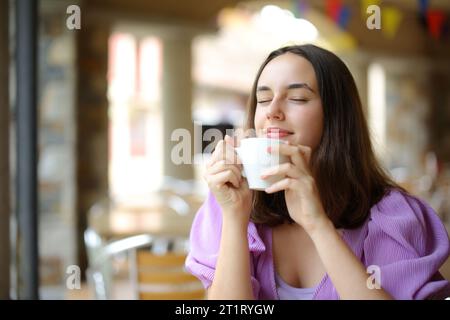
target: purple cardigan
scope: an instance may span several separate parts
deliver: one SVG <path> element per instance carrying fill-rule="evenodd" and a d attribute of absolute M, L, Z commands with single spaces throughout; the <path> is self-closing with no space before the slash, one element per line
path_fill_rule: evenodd
<path fill-rule="evenodd" d="M 378 203 L 371 208 L 370 215 L 364 224 L 355 230 L 346 229 L 343 233 L 343 239 L 365 266 L 376 265 L 380 267 L 381 275 L 381 286 L 396 299 L 443 299 L 450 296 L 450 284 L 437 272 L 449 255 L 450 242 L 445 228 L 432 208 L 419 199 L 396 190 L 392 190 Z M 200 279 L 207 289 L 213 280 L 218 254 L 221 235 L 221 209 L 210 192 L 207 199 L 197 213 L 192 226 L 190 237 L 190 251 L 186 260 L 186 269 Z M 279 299 L 276 288 L 272 249 L 272 229 L 267 226 L 250 222 L 248 228 L 249 249 L 251 256 L 251 279 L 254 295 L 258 299 Z M 319 284 L 312 299 L 340 299 L 329 277 L 326 274 Z"/>

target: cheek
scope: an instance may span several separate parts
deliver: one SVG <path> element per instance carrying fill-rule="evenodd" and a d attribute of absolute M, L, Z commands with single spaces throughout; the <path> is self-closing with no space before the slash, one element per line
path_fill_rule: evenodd
<path fill-rule="evenodd" d="M 322 136 L 323 128 L 323 114 L 321 105 L 316 107 L 318 108 L 313 108 L 301 110 L 298 110 L 295 115 L 293 115 L 291 119 L 296 119 L 295 124 L 296 128 L 301 136 L 301 142 L 313 148 L 315 148 L 320 142 Z"/>
<path fill-rule="evenodd" d="M 265 115 L 264 114 L 261 110 L 260 108 L 256 108 L 254 120 L 254 125 L 256 130 L 263 128 L 265 119 Z"/>
<path fill-rule="evenodd" d="M 321 108 L 310 108 L 306 107 L 304 108 L 299 108 L 293 112 L 290 118 L 292 119 L 296 119 L 295 123 L 298 123 L 297 127 L 301 127 L 308 126 L 306 127 L 316 126 L 322 123 L 323 121 L 323 114 L 321 110 Z"/>

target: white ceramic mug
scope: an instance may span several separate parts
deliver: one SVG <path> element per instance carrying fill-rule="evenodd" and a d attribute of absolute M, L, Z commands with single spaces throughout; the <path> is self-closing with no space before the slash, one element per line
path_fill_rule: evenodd
<path fill-rule="evenodd" d="M 247 178 L 250 189 L 262 191 L 276 182 L 282 179 L 282 176 L 272 176 L 266 179 L 261 179 L 261 175 L 263 171 L 269 168 L 289 161 L 288 157 L 280 154 L 278 152 L 272 153 L 267 152 L 268 148 L 280 143 L 285 143 L 284 141 L 276 139 L 262 138 L 254 137 L 256 138 L 248 138 L 240 140 L 240 146 L 235 149 L 243 165 L 243 176 Z"/>

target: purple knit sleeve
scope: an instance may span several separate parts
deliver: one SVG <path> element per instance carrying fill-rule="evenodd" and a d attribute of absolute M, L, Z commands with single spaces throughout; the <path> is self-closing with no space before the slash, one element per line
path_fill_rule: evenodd
<path fill-rule="evenodd" d="M 189 243 L 189 252 L 185 264 L 186 270 L 198 278 L 207 289 L 210 286 L 213 280 L 219 250 L 222 222 L 220 208 L 211 193 L 208 193 L 207 199 L 199 209 L 194 219 L 191 229 Z"/>
<path fill-rule="evenodd" d="M 370 220 L 368 224 L 368 233 L 364 243 L 364 259 L 366 266 L 371 266 L 379 267 L 381 286 L 396 299 L 441 299 L 450 296 L 450 285 L 448 281 L 442 278 L 438 271 L 449 255 L 450 246 L 448 235 L 444 226 L 432 208 L 419 199 L 397 191 L 392 192 L 372 208 Z"/>
<path fill-rule="evenodd" d="M 221 210 L 212 193 L 209 193 L 206 200 L 197 213 L 192 225 L 190 234 L 189 251 L 185 264 L 186 270 L 198 278 L 202 283 L 205 288 L 209 288 L 213 281 L 219 251 L 221 235 L 222 221 Z M 254 296 L 258 298 L 260 287 L 259 281 L 255 278 L 254 269 L 254 254 L 265 249 L 253 223 L 250 222 L 248 230 L 249 250 L 251 257 L 251 280 Z"/>

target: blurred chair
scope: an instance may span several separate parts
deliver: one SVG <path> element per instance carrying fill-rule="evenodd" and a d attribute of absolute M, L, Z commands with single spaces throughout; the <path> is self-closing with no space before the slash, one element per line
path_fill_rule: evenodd
<path fill-rule="evenodd" d="M 113 298 L 112 292 L 113 286 L 114 272 L 112 263 L 115 256 L 126 253 L 128 258 L 129 266 L 129 277 L 135 299 L 183 299 L 203 299 L 205 292 L 201 283 L 198 279 L 188 273 L 184 269 L 184 263 L 188 249 L 188 240 L 183 238 L 165 237 L 159 236 L 157 237 L 145 234 L 127 237 L 122 239 L 104 242 L 98 234 L 92 229 L 86 229 L 84 237 L 88 252 L 89 266 L 87 272 L 88 282 L 93 287 L 96 299 L 109 299 Z"/>
<path fill-rule="evenodd" d="M 113 261 L 114 257 L 122 253 L 126 253 L 130 250 L 150 245 L 155 240 L 149 235 L 139 235 L 128 237 L 123 239 L 106 242 L 93 229 L 89 228 L 84 232 L 84 239 L 87 252 L 88 260 L 87 278 L 89 283 L 93 288 L 96 299 L 104 300 L 105 299 L 112 299 L 112 283 L 114 274 L 113 265 Z"/>
<path fill-rule="evenodd" d="M 134 279 L 134 286 L 136 295 L 136 299 L 145 300 L 176 300 L 205 299 L 205 291 L 200 281 L 195 277 L 184 270 L 184 264 L 186 257 L 186 253 L 174 253 L 158 254 L 145 250 L 139 249 L 133 251 L 134 256 L 131 260 L 132 264 L 131 269 L 132 278 Z"/>

